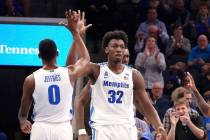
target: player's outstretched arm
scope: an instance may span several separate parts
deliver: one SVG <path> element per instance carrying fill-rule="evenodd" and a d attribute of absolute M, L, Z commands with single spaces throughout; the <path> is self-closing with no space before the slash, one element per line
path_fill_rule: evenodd
<path fill-rule="evenodd" d="M 34 78 L 33 75 L 29 75 L 25 80 L 23 86 L 23 93 L 21 101 L 21 105 L 20 105 L 18 117 L 20 125 L 20 128 L 23 133 L 29 134 L 31 130 L 31 123 L 27 120 L 29 111 L 31 106 L 32 100 L 32 94 L 34 90 L 35 84 Z"/>
<path fill-rule="evenodd" d="M 80 10 L 76 11 L 68 10 L 70 11 L 66 11 L 65 13 L 67 21 L 66 27 L 72 32 L 74 41 L 73 42 L 71 49 L 69 51 L 68 56 L 66 62 L 66 66 L 71 65 L 75 63 L 77 59 L 77 57 L 81 58 L 82 57 L 86 59 L 90 60 L 90 57 L 87 49 L 82 39 L 82 37 L 85 33 L 87 29 L 91 26 L 92 26 L 91 24 L 87 25 L 85 23 L 85 14 L 83 11 L 81 14 Z"/>
<path fill-rule="evenodd" d="M 133 70 L 133 75 L 134 91 L 135 96 L 137 101 L 141 103 L 142 104 L 137 104 L 136 108 L 138 109 L 139 107 L 139 110 L 143 108 L 147 108 L 143 110 L 145 116 L 148 120 L 153 126 L 156 130 L 156 131 L 160 131 L 163 135 L 165 138 L 166 136 L 166 134 L 159 117 L 156 110 L 154 108 L 151 103 L 147 94 L 145 90 L 145 85 L 144 80 L 142 76 L 139 71 L 135 70 Z M 142 107 L 139 106 L 142 105 Z"/>
<path fill-rule="evenodd" d="M 78 98 L 76 98 L 75 105 L 75 109 L 76 125 L 78 130 L 80 131 L 78 131 L 79 137 L 78 135 L 78 140 L 87 140 L 89 138 L 87 134 L 83 133 L 84 132 L 86 132 L 85 129 L 84 118 L 85 114 L 84 113 L 84 109 L 87 104 L 90 100 L 90 94 L 91 88 L 90 86 L 92 82 L 91 81 L 90 79 L 88 82 L 82 90 Z M 82 134 L 81 131 L 83 131 Z"/>

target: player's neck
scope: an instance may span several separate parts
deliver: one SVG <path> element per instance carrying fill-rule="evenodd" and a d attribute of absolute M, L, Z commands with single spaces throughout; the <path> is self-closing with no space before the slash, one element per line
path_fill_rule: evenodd
<path fill-rule="evenodd" d="M 55 62 L 51 61 L 52 62 L 43 61 L 43 67 L 42 68 L 46 70 L 54 69 L 58 68 L 58 67 Z"/>
<path fill-rule="evenodd" d="M 121 73 L 124 69 L 124 65 L 121 63 L 108 62 L 108 66 L 110 70 L 117 74 Z"/>

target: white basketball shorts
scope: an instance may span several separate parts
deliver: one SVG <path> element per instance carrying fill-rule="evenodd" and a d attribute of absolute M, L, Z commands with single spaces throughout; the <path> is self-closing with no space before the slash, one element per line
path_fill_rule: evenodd
<path fill-rule="evenodd" d="M 135 125 L 134 126 L 128 125 L 123 125 L 119 124 L 121 125 L 108 125 L 98 126 L 94 126 L 92 129 L 92 140 L 137 140 L 137 129 Z"/>
<path fill-rule="evenodd" d="M 55 123 L 37 122 L 35 122 L 32 126 L 31 134 L 30 139 L 31 140 L 73 140 L 73 136 L 72 127 L 70 123 L 71 122 Z"/>

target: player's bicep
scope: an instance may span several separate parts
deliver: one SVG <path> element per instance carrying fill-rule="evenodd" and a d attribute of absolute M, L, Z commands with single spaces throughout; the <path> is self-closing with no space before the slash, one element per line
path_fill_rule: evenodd
<path fill-rule="evenodd" d="M 149 102 L 150 102 L 150 101 L 145 89 L 145 85 L 143 77 L 139 71 L 135 70 L 133 72 L 133 80 L 134 88 L 134 92 L 137 102 L 141 102 L 141 104 L 147 102 L 145 103 Z"/>

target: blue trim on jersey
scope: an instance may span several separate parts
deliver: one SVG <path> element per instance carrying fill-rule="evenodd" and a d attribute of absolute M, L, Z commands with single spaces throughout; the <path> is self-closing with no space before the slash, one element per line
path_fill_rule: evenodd
<path fill-rule="evenodd" d="M 31 120 L 33 120 L 33 122 L 35 117 L 35 113 L 34 111 L 31 115 Z"/>
<path fill-rule="evenodd" d="M 93 127 L 92 130 L 92 140 L 96 140 L 96 131 Z"/>
<path fill-rule="evenodd" d="M 94 107 L 91 107 L 90 110 L 90 117 L 89 126 L 91 127 L 94 122 L 92 121 L 91 120 L 92 115 L 94 111 Z"/>

